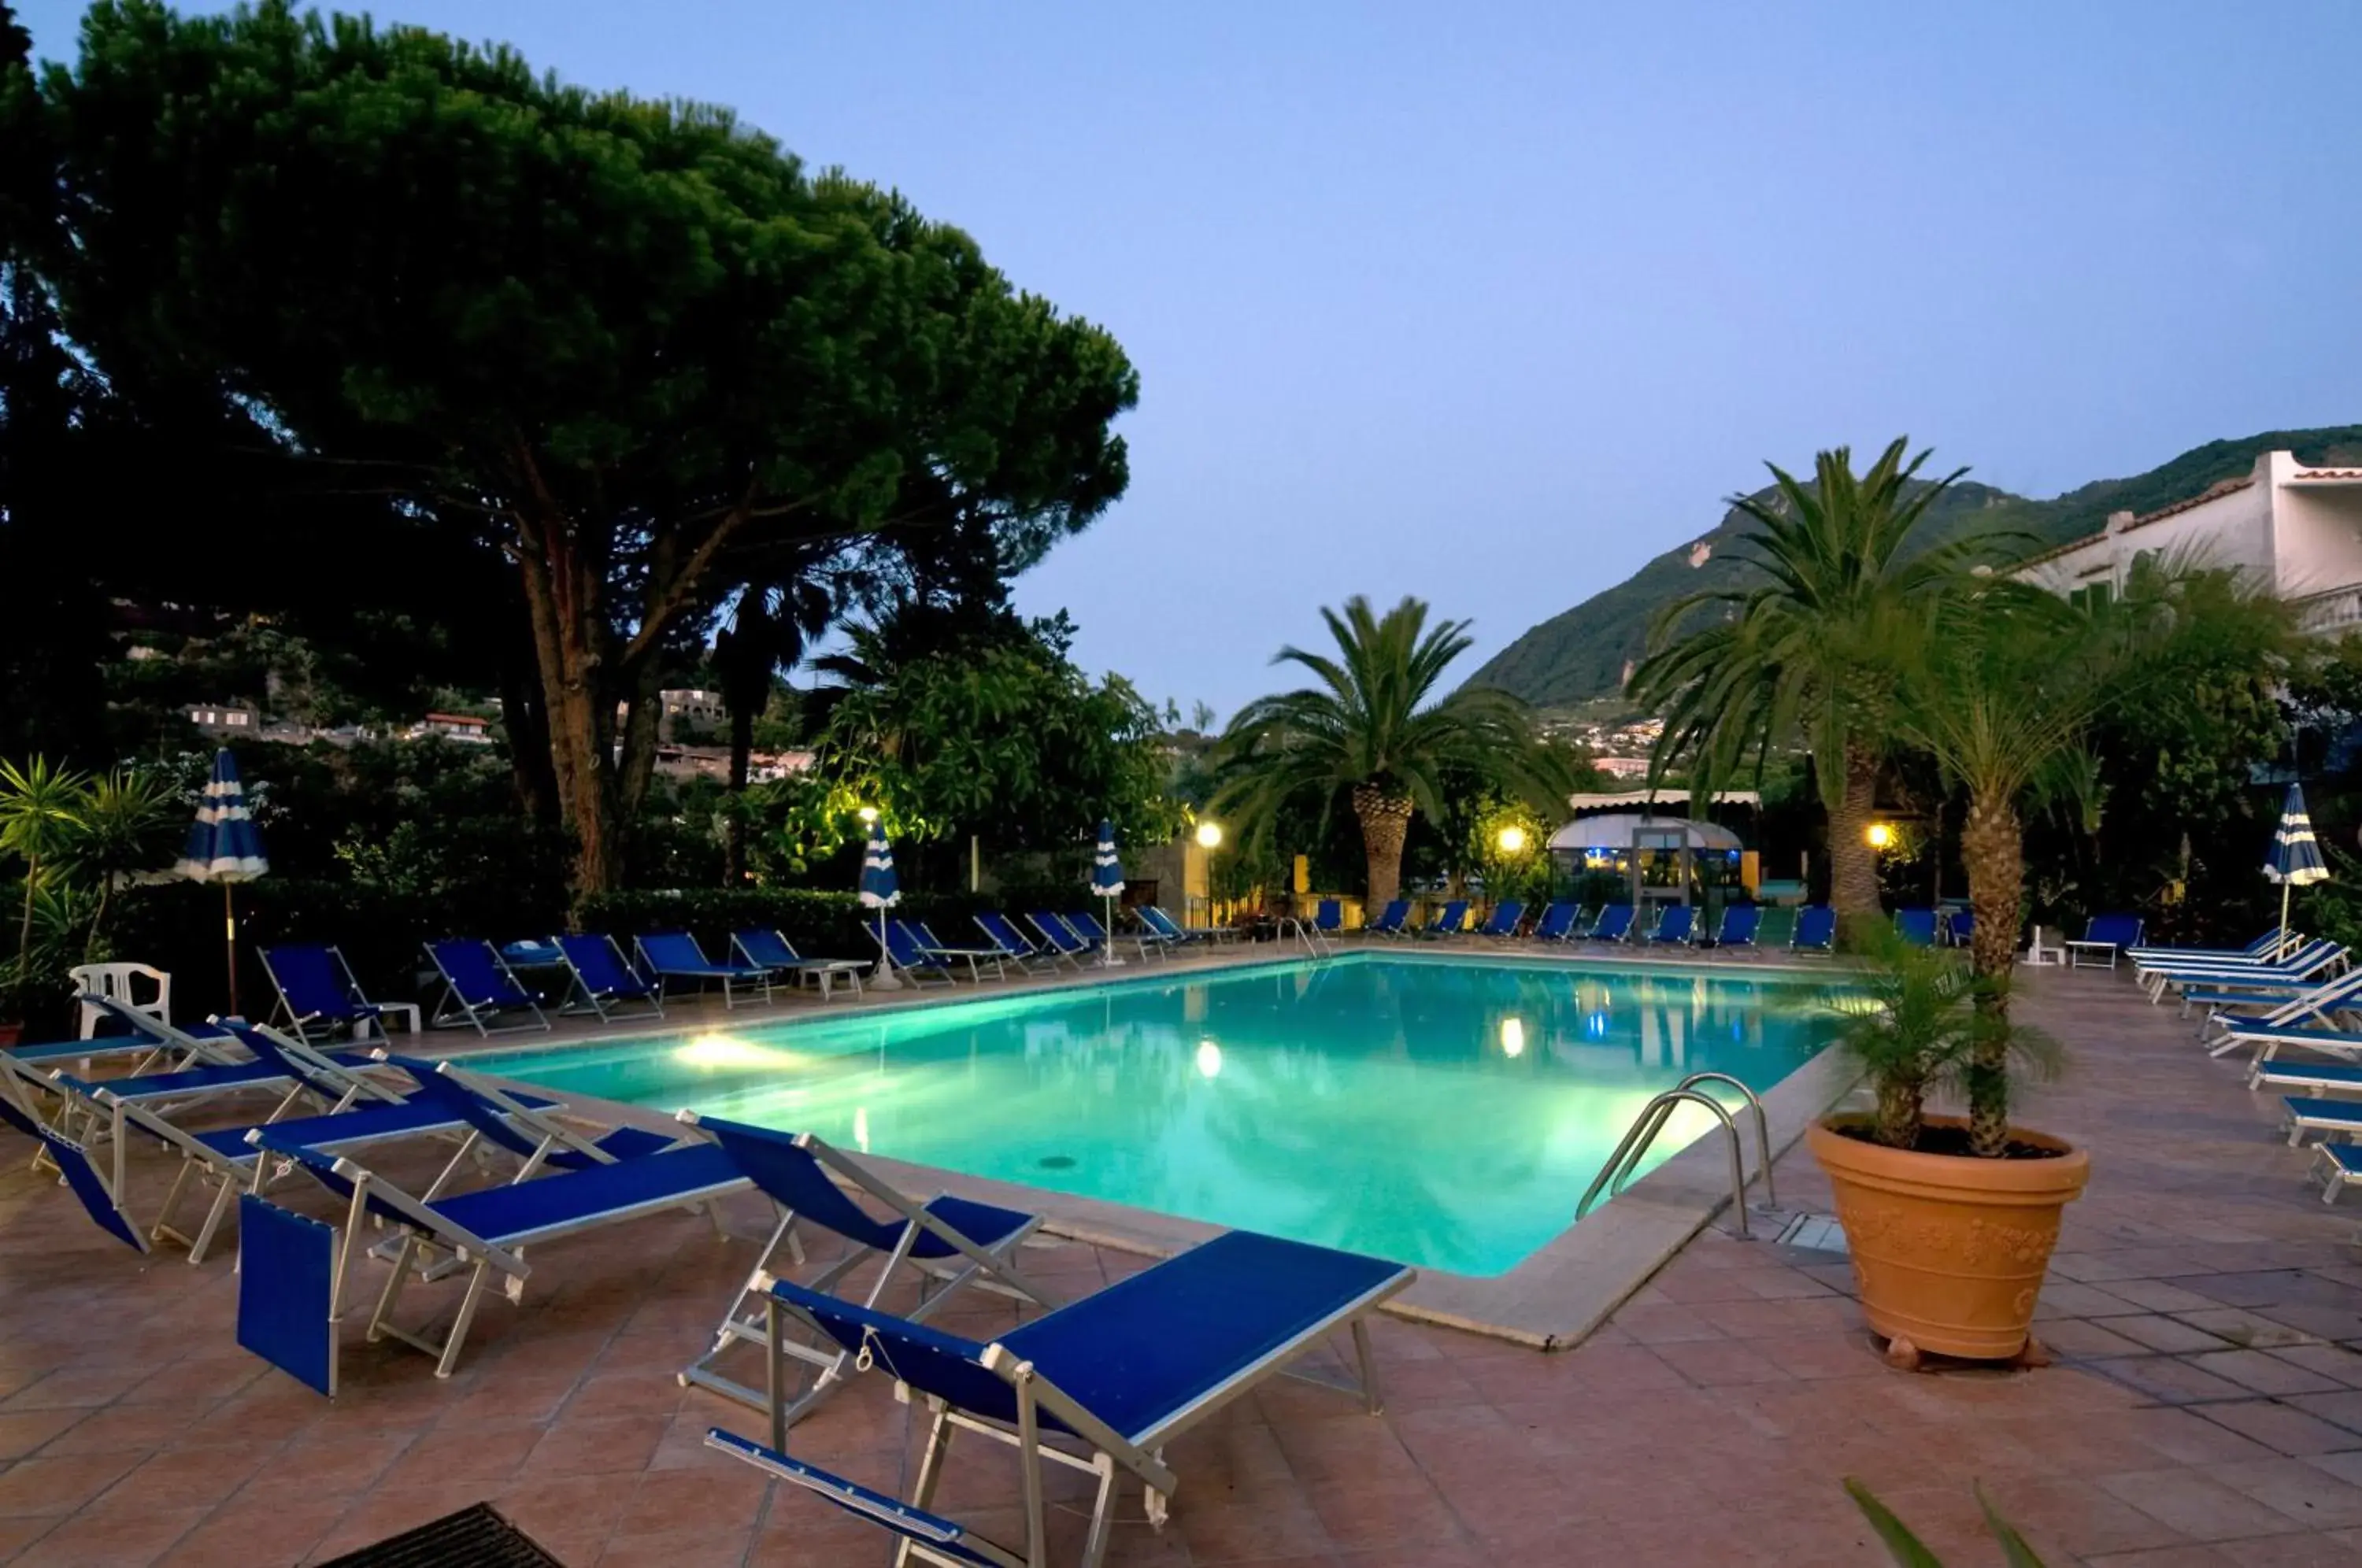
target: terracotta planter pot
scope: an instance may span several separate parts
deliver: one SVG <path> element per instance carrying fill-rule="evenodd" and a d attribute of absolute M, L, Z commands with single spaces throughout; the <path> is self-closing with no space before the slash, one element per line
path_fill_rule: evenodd
<path fill-rule="evenodd" d="M 2058 1231 L 2061 1209 L 2080 1194 L 2089 1175 L 2088 1154 L 2042 1134 L 2013 1129 L 2014 1140 L 2063 1151 L 2056 1159 L 2001 1160 L 1895 1150 L 1830 1130 L 1866 1123 L 1867 1118 L 1840 1117 L 1807 1129 L 1811 1151 L 1832 1182 L 1866 1317 L 1875 1331 L 1911 1349 L 1971 1359 L 2010 1360 L 2026 1349 L 2035 1305 Z M 1929 1117 L 1930 1125 L 1962 1127 L 1960 1118 Z"/>

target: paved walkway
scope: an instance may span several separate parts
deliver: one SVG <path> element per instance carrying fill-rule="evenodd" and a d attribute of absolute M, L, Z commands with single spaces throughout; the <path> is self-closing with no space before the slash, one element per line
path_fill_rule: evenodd
<path fill-rule="evenodd" d="M 2326 1210 L 2299 1179 L 2304 1158 L 2274 1142 L 2271 1110 L 2120 978 L 2042 974 L 2024 1007 L 2074 1048 L 2072 1077 L 2038 1096 L 2027 1119 L 2092 1149 L 2092 1188 L 2073 1210 L 2043 1309 L 2042 1333 L 2062 1362 L 2046 1372 L 1907 1375 L 1886 1369 L 1860 1324 L 1841 1261 L 1707 1233 L 1578 1351 L 1553 1356 L 1389 1320 L 1377 1331 L 1390 1405 L 1375 1420 L 1327 1391 L 1291 1383 L 1261 1392 L 1174 1447 L 1183 1484 L 1167 1529 L 1120 1529 L 1116 1562 L 1448 1568 L 1493 1563 L 1882 1562 L 1838 1484 L 1863 1478 L 1954 1564 L 1994 1562 L 1970 1487 L 1978 1480 L 2055 1564 L 2354 1564 L 2362 1552 L 2362 1203 Z M 752 1413 L 675 1385 L 753 1251 L 685 1217 L 553 1248 L 522 1309 L 490 1302 L 458 1376 L 438 1384 L 421 1357 L 386 1346 L 348 1348 L 346 1393 L 333 1407 L 235 1349 L 235 1281 L 224 1258 L 195 1270 L 168 1253 L 142 1266 L 17 1163 L 0 1176 L 0 1561 L 22 1564 L 275 1564 L 315 1562 L 486 1497 L 569 1564 L 833 1564 L 886 1560 L 878 1537 L 701 1448 L 710 1424 L 757 1430 Z M 855 1386 L 796 1432 L 798 1452 L 889 1487 L 909 1463 L 905 1411 L 875 1379 Z M 997 1452 L 955 1452 L 942 1503 L 991 1531 L 1012 1518 L 1013 1473 Z M 1072 1292 L 1141 1266 L 1139 1260 L 1065 1243 L 1029 1256 L 1029 1268 Z M 1779 1172 L 1784 1201 L 1819 1207 L 1827 1190 L 1800 1150 Z M 1013 1310 L 972 1295 L 944 1325 L 975 1334 L 1006 1328 Z M 763 1228 L 753 1203 L 731 1214 L 742 1239 Z"/>

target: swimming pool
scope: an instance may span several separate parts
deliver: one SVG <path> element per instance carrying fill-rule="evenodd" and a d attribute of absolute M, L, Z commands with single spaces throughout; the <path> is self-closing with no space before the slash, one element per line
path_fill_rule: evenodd
<path fill-rule="evenodd" d="M 1477 1275 L 1500 1275 L 1568 1227 L 1582 1191 L 1647 1099 L 1694 1070 L 1728 1071 L 1760 1092 L 1798 1066 L 1827 1038 L 1833 987 L 1812 977 L 1356 954 L 1331 959 L 1012 994 L 939 1006 L 778 1022 L 748 1018 L 720 1030 L 474 1057 L 469 1064 L 553 1088 L 671 1111 L 683 1107 L 818 1135 L 842 1147 Z M 1661 1160 L 1710 1122 L 1693 1107 L 1657 1145 Z"/>

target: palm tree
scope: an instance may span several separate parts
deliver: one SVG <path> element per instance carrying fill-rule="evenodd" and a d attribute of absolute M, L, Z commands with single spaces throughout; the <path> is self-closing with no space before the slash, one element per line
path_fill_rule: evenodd
<path fill-rule="evenodd" d="M 2244 589 L 2230 573 L 2147 562 L 2136 567 L 2120 601 L 2076 606 L 2032 583 L 1987 579 L 1937 608 L 1931 635 L 1905 672 L 1896 712 L 1895 738 L 1932 755 L 1948 781 L 1967 797 L 1960 846 L 1974 918 L 1970 947 L 1981 1026 L 1967 1070 L 1972 1152 L 1998 1157 L 2008 1144 L 2010 983 L 2024 889 L 2023 836 L 2025 813 L 2053 801 L 2078 806 L 2087 832 L 2095 827 L 2099 802 L 2089 794 L 2097 772 L 2086 746 L 2093 723 L 2110 709 L 2170 690 L 2183 673 L 2232 646 L 2262 661 L 2277 660 L 2289 644 L 2287 612 L 2278 602 Z"/>
<path fill-rule="evenodd" d="M 112 892 L 136 874 L 170 859 L 170 836 L 183 808 L 179 793 L 164 775 L 120 767 L 91 779 L 83 790 L 76 812 L 78 822 L 63 850 L 73 873 L 96 884 L 96 901 L 83 943 L 83 962 L 93 962 L 99 954 Z"/>
<path fill-rule="evenodd" d="M 1833 907 L 1850 928 L 1879 913 L 1875 855 L 1867 843 L 1880 772 L 1893 739 L 1901 668 L 1933 604 L 1961 583 L 1969 561 L 1992 546 L 1991 533 L 1933 547 L 1917 533 L 1930 508 L 1966 469 L 1931 481 L 1918 478 L 1927 449 L 1905 460 L 1907 436 L 1891 443 L 1866 473 L 1856 476 L 1846 447 L 1819 452 L 1809 485 L 1773 464 L 1774 496 L 1730 498 L 1752 525 L 1740 536 L 1752 574 L 1734 586 L 1685 596 L 1661 612 L 1652 631 L 1652 651 L 1634 671 L 1629 689 L 1637 701 L 1661 707 L 1667 722 L 1653 759 L 1656 774 L 1683 760 L 1700 801 L 1752 759 L 1759 769 L 1768 752 L 1802 741 L 1811 751 L 1828 822 Z M 1711 623 L 1672 640 L 1701 611 L 1721 612 Z"/>
<path fill-rule="evenodd" d="M 1443 774 L 1457 766 L 1559 811 L 1567 791 L 1563 760 L 1534 736 L 1526 705 L 1507 691 L 1469 688 L 1434 700 L 1443 672 L 1472 643 L 1466 620 L 1427 625 L 1428 604 L 1409 596 L 1380 618 L 1358 594 L 1338 611 L 1321 610 L 1337 649 L 1335 657 L 1286 646 L 1273 660 L 1311 670 L 1319 684 L 1258 699 L 1235 716 L 1216 750 L 1216 762 L 1229 776 L 1212 802 L 1216 810 L 1237 812 L 1246 837 L 1266 839 L 1281 809 L 1292 800 L 1318 795 L 1325 812 L 1343 791 L 1360 825 L 1367 864 L 1367 898 L 1374 908 L 1396 897 L 1404 845 L 1414 812 L 1440 820 L 1444 809 Z"/>

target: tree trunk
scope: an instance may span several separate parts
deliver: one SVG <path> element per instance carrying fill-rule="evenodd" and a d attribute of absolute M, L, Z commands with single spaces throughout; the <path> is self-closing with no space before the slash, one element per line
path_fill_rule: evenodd
<path fill-rule="evenodd" d="M 1867 833 L 1875 817 L 1876 791 L 1880 770 L 1879 755 L 1866 746 L 1849 743 L 1842 760 L 1843 779 L 1841 801 L 1830 814 L 1828 849 L 1831 871 L 1831 902 L 1842 933 L 1850 938 L 1868 923 L 1882 918 L 1876 852 L 1867 842 Z"/>
<path fill-rule="evenodd" d="M 729 810 L 723 818 L 724 887 L 739 887 L 745 876 L 744 799 L 749 779 L 754 712 L 743 704 L 734 703 L 730 710 Z"/>
<path fill-rule="evenodd" d="M 1398 895 L 1403 852 L 1414 803 L 1409 797 L 1393 794 L 1378 787 L 1366 784 L 1354 786 L 1351 799 L 1364 843 L 1367 870 L 1366 905 L 1378 911 Z"/>
<path fill-rule="evenodd" d="M 559 803 L 550 745 L 550 732 L 532 670 L 503 658 L 500 673 L 502 722 L 510 760 L 513 784 L 520 807 L 538 824 L 550 824 L 559 820 Z"/>
<path fill-rule="evenodd" d="M 1972 1152 L 1990 1158 L 2003 1154 L 2008 1140 L 2009 1090 L 2008 1073 L 2009 992 L 2023 883 L 2022 827 L 2012 801 L 1970 798 L 1960 840 L 1974 920 L 1970 948 L 1972 970 L 1982 983 L 1976 1003 L 1978 1036 L 1968 1076 Z"/>
<path fill-rule="evenodd" d="M 570 542 L 566 520 L 557 517 L 521 526 L 520 576 L 529 611 L 560 811 L 575 839 L 573 890 L 577 908 L 590 895 L 613 889 L 620 880 L 612 825 L 610 736 L 613 721 L 601 718 L 602 704 L 613 705 L 604 677 L 602 651 L 593 640 L 604 636 L 603 584 Z"/>
<path fill-rule="evenodd" d="M 1923 1120 L 1924 1096 L 1919 1084 L 1884 1081 L 1879 1084 L 1873 1132 L 1877 1142 L 1891 1148 L 1910 1149 L 1915 1147 Z"/>

